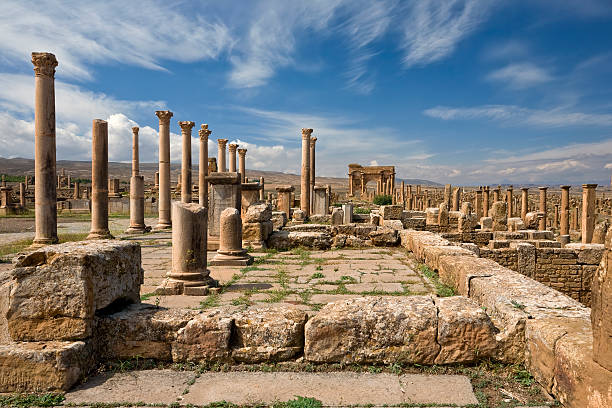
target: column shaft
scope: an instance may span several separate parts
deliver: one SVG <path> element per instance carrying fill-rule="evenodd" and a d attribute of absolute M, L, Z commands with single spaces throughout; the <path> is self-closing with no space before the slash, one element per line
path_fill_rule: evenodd
<path fill-rule="evenodd" d="M 307 218 L 310 214 L 310 139 L 313 129 L 302 128 L 302 157 L 301 180 L 301 188 L 300 207 Z"/>
<path fill-rule="evenodd" d="M 561 218 L 560 225 L 560 235 L 569 235 L 569 192 L 570 186 L 565 185 L 561 187 L 561 199 L 560 220 Z"/>
<path fill-rule="evenodd" d="M 182 139 L 182 151 L 181 174 L 181 202 L 186 203 L 192 203 L 192 174 L 191 135 L 192 129 L 195 124 L 194 122 L 186 121 L 180 121 L 179 126 L 181 127 Z"/>
<path fill-rule="evenodd" d="M 170 120 L 173 115 L 171 111 L 156 111 L 159 121 L 159 172 L 158 211 L 159 217 L 156 229 L 166 229 L 171 228 L 171 199 L 170 176 L 170 129 L 169 131 Z"/>
<path fill-rule="evenodd" d="M 208 181 L 205 179 L 208 175 L 208 139 L 212 131 L 208 129 L 208 124 L 202 124 L 199 133 L 200 140 L 199 161 L 198 187 L 199 199 L 199 205 L 208 208 Z"/>
<path fill-rule="evenodd" d="M 107 122 L 99 119 L 94 119 L 92 127 L 92 191 L 91 214 L 91 230 L 87 238 L 90 239 L 99 239 L 112 238 L 108 226 L 108 126 Z"/>

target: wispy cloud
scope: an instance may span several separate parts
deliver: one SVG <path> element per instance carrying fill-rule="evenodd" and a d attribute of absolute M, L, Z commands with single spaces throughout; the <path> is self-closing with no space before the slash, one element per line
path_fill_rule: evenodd
<path fill-rule="evenodd" d="M 497 121 L 509 126 L 526 125 L 531 125 L 541 127 L 549 127 L 553 128 L 558 127 L 581 126 L 612 126 L 612 114 L 601 114 L 593 113 L 573 112 L 562 109 L 540 110 L 532 109 L 511 105 L 484 105 L 480 106 L 465 108 L 460 107 L 458 108 L 443 106 L 439 106 L 425 110 L 423 113 L 427 116 L 444 120 L 463 120 L 484 119 Z"/>
<path fill-rule="evenodd" d="M 485 0 L 419 0 L 411 4 L 409 16 L 404 22 L 404 46 L 406 53 L 403 61 L 406 67 L 426 65 L 444 58 L 453 52 L 459 42 L 473 32 L 487 17 L 495 1 Z"/>
<path fill-rule="evenodd" d="M 545 83 L 553 80 L 555 78 L 547 70 L 530 62 L 524 62 L 511 64 L 492 72 L 486 77 L 490 81 L 496 81 L 506 83 L 509 87 L 517 89 L 522 89 L 543 83 Z"/>

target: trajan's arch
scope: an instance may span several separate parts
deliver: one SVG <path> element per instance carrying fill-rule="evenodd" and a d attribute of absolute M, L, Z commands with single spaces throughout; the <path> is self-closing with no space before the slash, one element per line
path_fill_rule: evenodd
<path fill-rule="evenodd" d="M 349 164 L 349 170 L 348 174 L 349 178 L 349 196 L 355 196 L 355 188 L 363 194 L 366 192 L 366 186 L 369 181 L 376 181 L 377 185 L 376 194 L 390 194 L 394 191 L 395 185 L 395 170 L 394 166 L 362 166 L 358 164 Z"/>

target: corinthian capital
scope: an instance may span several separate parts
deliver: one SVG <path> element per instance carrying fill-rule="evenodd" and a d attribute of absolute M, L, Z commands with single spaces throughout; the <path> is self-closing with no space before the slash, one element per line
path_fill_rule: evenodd
<path fill-rule="evenodd" d="M 313 131 L 313 129 L 307 128 L 302 128 L 302 137 L 305 138 L 309 138 Z"/>
<path fill-rule="evenodd" d="M 228 141 L 228 139 L 217 139 L 219 147 L 225 148 L 226 145 Z"/>
<path fill-rule="evenodd" d="M 246 155 L 247 149 L 242 148 L 237 150 L 240 157 L 244 157 Z"/>
<path fill-rule="evenodd" d="M 132 130 L 133 134 L 137 136 L 139 132 L 139 127 L 135 126 L 136 127 L 132 127 Z"/>
<path fill-rule="evenodd" d="M 192 129 L 195 125 L 195 123 L 191 121 L 179 121 L 178 123 L 181 128 L 183 134 L 191 134 L 191 131 Z"/>
<path fill-rule="evenodd" d="M 238 145 L 233 143 L 231 145 L 230 143 L 228 147 L 230 152 L 235 151 L 238 147 Z"/>
<path fill-rule="evenodd" d="M 313 147 L 314 147 L 317 140 L 318 140 L 317 137 L 312 137 L 310 140 L 310 146 Z"/>
<path fill-rule="evenodd" d="M 173 112 L 167 110 L 165 111 L 156 111 L 155 113 L 156 115 L 159 119 L 159 124 L 169 124 L 170 120 L 173 115 Z"/>
<path fill-rule="evenodd" d="M 202 123 L 201 128 L 199 131 L 199 137 L 204 140 L 207 140 L 210 135 L 212 132 L 212 131 L 208 129 L 208 125 L 207 124 L 203 124 Z"/>
<path fill-rule="evenodd" d="M 57 60 L 54 54 L 50 53 L 40 52 L 32 52 L 32 62 L 34 66 L 35 76 L 44 76 L 54 78 L 55 68 L 58 64 Z"/>

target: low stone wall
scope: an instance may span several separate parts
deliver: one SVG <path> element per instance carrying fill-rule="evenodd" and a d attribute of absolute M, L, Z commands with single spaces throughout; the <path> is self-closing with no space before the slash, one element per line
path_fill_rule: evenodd
<path fill-rule="evenodd" d="M 402 245 L 413 252 L 416 257 L 438 271 L 441 280 L 454 288 L 461 294 L 477 302 L 487 313 L 500 330 L 496 337 L 498 344 L 496 359 L 508 362 L 524 362 L 539 383 L 566 406 L 578 408 L 600 408 L 612 406 L 612 373 L 593 361 L 593 341 L 590 318 L 590 310 L 575 300 L 528 277 L 508 269 L 489 259 L 476 257 L 474 253 L 465 253 L 465 248 L 453 245 L 448 240 L 429 232 L 407 230 L 400 233 Z"/>

